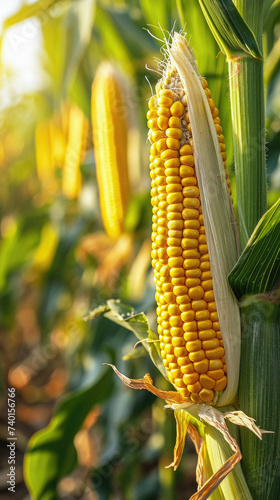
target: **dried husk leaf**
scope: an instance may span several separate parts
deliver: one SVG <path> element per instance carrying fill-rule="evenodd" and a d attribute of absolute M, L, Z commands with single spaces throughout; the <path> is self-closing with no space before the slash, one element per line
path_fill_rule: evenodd
<path fill-rule="evenodd" d="M 183 403 L 184 399 L 178 392 L 172 391 L 165 391 L 158 389 L 153 385 L 153 381 L 148 373 L 141 379 L 132 379 L 120 373 L 115 366 L 111 364 L 106 365 L 110 366 L 122 381 L 127 386 L 134 389 L 145 389 L 154 394 L 160 398 L 165 400 L 171 403 Z"/>
<path fill-rule="evenodd" d="M 189 500 L 206 500 L 216 489 L 241 460 L 242 456 L 238 444 L 230 433 L 226 423 L 226 419 L 237 425 L 245 426 L 262 439 L 263 430 L 259 429 L 252 419 L 240 411 L 228 411 L 224 414 L 212 406 L 205 404 L 194 404 L 183 402 L 184 398 L 177 392 L 160 390 L 155 387 L 149 373 L 141 379 L 132 379 L 120 373 L 114 365 L 108 364 L 123 382 L 127 386 L 134 389 L 145 389 L 169 403 L 165 406 L 174 410 L 177 431 L 174 452 L 174 461 L 170 465 L 176 470 L 180 462 L 184 447 L 186 434 L 189 433 L 198 454 L 197 475 L 198 490 Z M 240 467 L 235 476 L 224 486 L 225 490 L 230 492 L 230 498 L 246 498 L 246 500 L 252 500 Z M 233 451 L 233 455 L 229 455 L 229 448 Z M 216 453 L 211 453 L 216 448 Z"/>
<path fill-rule="evenodd" d="M 189 416 L 187 412 L 180 410 L 174 412 L 175 417 L 176 421 L 176 443 L 174 449 L 174 461 L 167 467 L 172 467 L 176 470 L 180 462 L 185 445 L 185 440 L 189 425 Z"/>

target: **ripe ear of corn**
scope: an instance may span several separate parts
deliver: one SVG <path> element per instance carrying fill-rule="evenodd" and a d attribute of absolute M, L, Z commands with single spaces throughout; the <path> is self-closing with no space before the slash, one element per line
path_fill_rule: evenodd
<path fill-rule="evenodd" d="M 50 129 L 51 153 L 52 163 L 55 168 L 61 168 L 64 166 L 66 149 L 67 147 L 69 127 L 69 118 L 71 106 L 69 102 L 65 101 L 61 103 L 60 110 L 55 113 L 52 118 L 49 125 Z"/>
<path fill-rule="evenodd" d="M 35 134 L 36 156 L 36 163 L 38 176 L 40 180 L 45 181 L 52 178 L 54 175 L 54 167 L 52 162 L 51 153 L 51 143 L 49 121 L 45 121 L 38 124 L 36 130 Z"/>
<path fill-rule="evenodd" d="M 123 87 L 123 83 L 116 69 L 109 63 L 103 63 L 97 71 L 92 87 L 91 114 L 92 118 L 94 151 L 101 212 L 104 227 L 109 237 L 113 239 L 117 239 L 123 231 L 123 226 L 125 211 L 127 205 L 129 194 L 128 166 L 127 161 L 127 122 L 125 97 Z"/>
<path fill-rule="evenodd" d="M 58 186 L 56 175 L 56 168 L 62 168 L 62 191 L 69 199 L 73 199 L 77 197 L 81 188 L 81 178 L 80 165 L 84 157 L 88 135 L 88 122 L 82 111 L 76 105 L 66 102 L 62 102 L 60 109 L 52 116 L 51 120 L 42 122 L 38 124 L 35 135 L 36 151 L 36 159 L 38 176 L 44 185 L 44 189 L 54 192 L 57 190 Z"/>
<path fill-rule="evenodd" d="M 78 195 L 81 189 L 82 176 L 81 175 L 80 166 L 85 154 L 88 131 L 88 122 L 82 110 L 77 105 L 72 105 L 70 109 L 69 118 L 69 126 L 68 139 L 62 177 L 62 190 L 66 197 L 70 199 L 75 199 Z"/>
<path fill-rule="evenodd" d="M 217 109 L 212 98 L 205 79 L 200 77 L 192 54 L 182 36 L 175 34 L 170 51 L 171 60 L 162 79 L 156 86 L 156 95 L 151 98 L 147 115 L 151 148 L 150 164 L 152 183 L 151 193 L 153 210 L 152 243 L 152 262 L 156 287 L 158 329 L 162 357 L 170 380 L 187 401 L 226 404 L 233 401 L 237 389 L 239 365 L 240 327 L 238 306 L 227 283 L 227 275 L 234 264 L 237 256 L 232 220 L 233 211 L 230 199 L 230 183 L 226 169 L 225 145 Z M 227 377 L 228 364 L 231 369 L 229 384 Z"/>

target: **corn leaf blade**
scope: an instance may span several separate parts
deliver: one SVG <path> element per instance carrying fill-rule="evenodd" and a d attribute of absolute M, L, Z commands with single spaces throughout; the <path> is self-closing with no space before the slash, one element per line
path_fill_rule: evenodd
<path fill-rule="evenodd" d="M 231 0 L 199 0 L 200 5 L 209 26 L 214 36 L 222 51 L 227 55 L 228 59 L 232 59 L 238 57 L 245 57 L 262 58 L 262 55 L 258 46 L 255 36 L 240 14 Z"/>
<path fill-rule="evenodd" d="M 259 222 L 238 261 L 229 275 L 229 282 L 238 300 L 243 296 L 251 294 L 259 294 L 272 291 L 280 281 L 280 198 L 266 213 Z"/>
<path fill-rule="evenodd" d="M 29 442 L 24 461 L 24 476 L 26 484 L 33 498 L 43 500 L 56 500 L 58 496 L 56 488 L 59 481 L 63 476 L 69 474 L 74 468 L 77 461 L 76 450 L 73 443 L 74 438 L 82 425 L 88 413 L 95 404 L 99 404 L 109 396 L 113 389 L 113 379 L 111 370 L 106 369 L 97 378 L 93 384 L 74 393 L 67 395 L 59 404 L 52 419 L 47 427 L 34 434 Z"/>
<path fill-rule="evenodd" d="M 167 380 L 169 381 L 160 353 L 159 341 L 158 336 L 149 326 L 148 319 L 144 313 L 135 314 L 135 310 L 131 307 L 123 304 L 116 300 L 108 300 L 106 306 L 102 306 L 89 313 L 85 320 L 91 320 L 98 316 L 103 315 L 111 321 L 128 330 L 132 331 L 141 342 L 149 354 L 153 363 Z"/>
<path fill-rule="evenodd" d="M 153 28 L 155 23 L 155 19 L 157 20 L 157 24 L 156 29 L 159 25 L 163 29 L 171 29 L 174 21 L 174 17 L 172 14 L 172 3 L 167 0 L 156 0 L 152 2 L 149 0 L 140 0 L 141 9 L 144 15 L 146 21 L 149 26 L 149 29 Z M 159 33 L 157 28 L 157 34 Z"/>
<path fill-rule="evenodd" d="M 48 56 L 44 65 L 44 69 L 50 74 L 54 94 L 60 99 L 76 76 L 80 62 L 91 40 L 92 26 L 95 14 L 95 0 L 79 0 L 71 3 L 59 17 L 49 17 L 47 23 L 42 23 L 42 31 L 44 42 L 44 48 Z M 60 51 L 55 50 L 59 45 Z"/>
<path fill-rule="evenodd" d="M 3 24 L 3 32 L 10 27 L 15 25 L 28 19 L 35 16 L 45 16 L 47 10 L 57 3 L 59 3 L 59 0 L 40 0 L 36 2 L 31 4 L 26 4 L 14 14 L 6 19 Z"/>

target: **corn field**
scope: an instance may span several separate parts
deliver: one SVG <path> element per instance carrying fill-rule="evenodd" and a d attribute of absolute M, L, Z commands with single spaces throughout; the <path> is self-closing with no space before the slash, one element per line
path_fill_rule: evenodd
<path fill-rule="evenodd" d="M 45 0 L 13 0 L 0 6 L 1 42 L 0 242 L 1 408 L 0 418 L 1 464 L 0 489 L 3 499 L 28 500 L 279 500 L 280 496 L 280 153 L 280 0 Z"/>

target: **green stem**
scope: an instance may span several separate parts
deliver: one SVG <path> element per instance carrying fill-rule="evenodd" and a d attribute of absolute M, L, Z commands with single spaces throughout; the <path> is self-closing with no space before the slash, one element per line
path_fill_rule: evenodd
<path fill-rule="evenodd" d="M 280 391 L 277 382 L 280 376 L 279 356 L 280 352 L 279 338 L 280 328 L 279 324 L 280 310 L 278 305 L 265 302 L 255 302 L 242 309 L 242 337 L 239 397 L 240 409 L 255 420 L 262 429 L 275 431 L 273 435 L 264 435 L 262 442 L 249 431 L 241 429 L 242 470 L 254 500 L 275 500 L 279 498 L 280 480 L 279 468 L 280 464 L 279 452 L 280 436 L 278 431 L 280 404 Z M 263 60 L 250 58 L 229 62 L 231 100 L 233 124 L 233 145 L 234 149 L 241 248 L 243 249 L 260 218 L 267 209 L 265 150 L 265 115 L 263 71 Z M 265 0 L 234 0 L 235 5 L 255 35 L 262 53 L 262 36 L 264 11 L 269 5 Z"/>
<path fill-rule="evenodd" d="M 241 249 L 245 246 L 258 221 L 267 209 L 267 196 L 265 150 L 265 114 L 263 72 L 263 60 L 249 57 L 238 60 L 231 60 L 229 64 L 230 86 L 231 103 L 233 127 L 233 143 L 235 162 L 237 194 Z M 263 13 L 262 2 L 253 2 L 246 0 L 235 0 L 234 2 L 241 15 L 255 34 L 261 53 L 262 51 L 262 31 Z"/>
<path fill-rule="evenodd" d="M 243 249 L 260 218 L 267 211 L 267 196 L 265 154 L 265 122 L 263 76 L 263 61 L 250 58 L 245 58 L 239 61 L 229 63 L 230 86 L 233 129 L 233 143 L 237 191 L 238 217 L 239 221 L 241 249 Z"/>
<path fill-rule="evenodd" d="M 262 442 L 252 433 L 241 428 L 241 449 L 243 457 L 242 468 L 249 488 L 254 500 L 279 500 L 280 482 L 280 446 L 279 419 L 280 393 L 279 385 L 280 375 L 280 344 L 279 340 L 280 334 L 280 305 L 266 302 L 255 302 L 242 309 L 242 320 L 243 324 L 242 339 L 242 360 L 241 364 L 239 397 L 240 401 L 240 409 L 256 420 L 258 426 L 264 430 L 273 431 L 273 434 L 263 435 Z"/>

